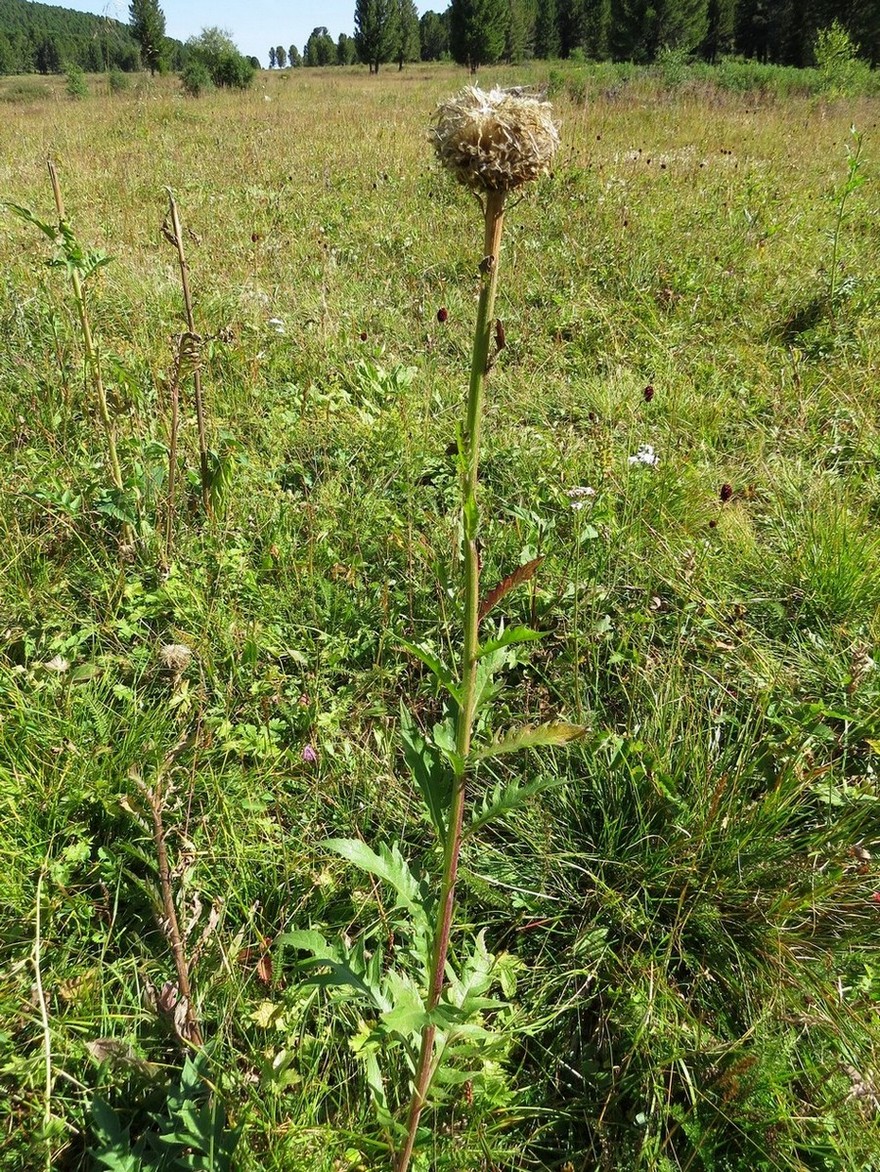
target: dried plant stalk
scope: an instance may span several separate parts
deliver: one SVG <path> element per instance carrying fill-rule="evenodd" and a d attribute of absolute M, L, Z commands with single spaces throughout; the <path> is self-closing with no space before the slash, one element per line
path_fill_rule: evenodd
<path fill-rule="evenodd" d="M 440 107 L 432 135 L 438 158 L 460 181 L 481 197 L 484 219 L 483 256 L 479 266 L 480 288 L 464 426 L 461 433 L 463 558 L 463 622 L 459 704 L 456 728 L 456 757 L 461 763 L 454 776 L 426 1009 L 431 1016 L 440 1002 L 445 984 L 446 962 L 451 938 L 477 697 L 480 609 L 480 561 L 477 543 L 479 524 L 477 493 L 484 390 L 491 365 L 490 349 L 494 332 L 498 350 L 503 346 L 504 333 L 494 319 L 506 194 L 547 171 L 558 144 L 558 131 L 550 116 L 550 105 L 517 91 L 484 91 L 469 87 Z M 396 1172 L 407 1172 L 413 1153 L 418 1127 L 433 1076 L 436 1026 L 430 1023 L 423 1028 L 408 1114 L 406 1139 L 395 1164 Z"/>
<path fill-rule="evenodd" d="M 164 222 L 162 230 L 164 236 L 177 252 L 188 332 L 192 336 L 196 337 L 192 300 L 189 283 L 189 269 L 184 250 L 182 231 L 177 206 L 172 191 L 166 187 L 169 203 L 169 209 Z M 200 369 L 197 364 L 192 371 L 194 404 L 197 422 L 200 464 L 200 483 L 203 506 L 207 515 L 212 513 L 210 497 L 210 474 L 204 404 Z"/>

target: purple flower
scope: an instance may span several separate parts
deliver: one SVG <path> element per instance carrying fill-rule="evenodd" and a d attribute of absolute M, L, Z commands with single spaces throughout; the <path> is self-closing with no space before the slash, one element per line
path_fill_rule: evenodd
<path fill-rule="evenodd" d="M 316 751 L 311 744 L 306 744 L 302 750 L 301 755 L 303 762 L 310 764 L 317 762 L 318 756 Z"/>

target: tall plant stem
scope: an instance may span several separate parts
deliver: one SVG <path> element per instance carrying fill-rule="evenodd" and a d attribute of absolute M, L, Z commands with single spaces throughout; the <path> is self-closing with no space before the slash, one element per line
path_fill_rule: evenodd
<path fill-rule="evenodd" d="M 172 552 L 177 464 L 177 453 L 179 426 L 179 389 L 181 368 L 182 338 L 175 359 L 170 390 L 170 404 L 171 408 L 168 467 L 168 498 L 165 529 L 165 561 L 170 561 Z"/>
<path fill-rule="evenodd" d="M 188 276 L 189 269 L 184 250 L 181 226 L 176 202 L 170 189 L 166 189 L 168 193 L 169 209 L 163 232 L 177 252 L 188 332 L 195 336 L 195 328 L 193 308 Z M 210 492 L 210 478 L 204 404 L 200 373 L 197 365 L 193 371 L 193 396 L 197 423 L 200 463 L 200 481 L 203 506 L 207 515 L 211 515 Z"/>
<path fill-rule="evenodd" d="M 460 701 L 456 728 L 456 753 L 460 764 L 454 780 L 438 910 L 438 918 L 426 1009 L 430 1015 L 437 1007 L 445 984 L 445 971 L 453 919 L 466 796 L 468 764 L 476 705 L 476 681 L 479 646 L 479 594 L 480 568 L 477 542 L 479 525 L 477 494 L 483 395 L 490 364 L 489 357 L 503 227 L 505 192 L 488 192 L 486 198 L 484 255 L 480 265 L 481 280 L 464 430 L 461 437 L 464 595 Z M 436 1025 L 428 1024 L 423 1029 L 409 1109 L 406 1140 L 396 1163 L 396 1172 L 408 1172 L 420 1119 L 432 1078 Z"/>
<path fill-rule="evenodd" d="M 52 1165 L 51 1127 L 53 1082 L 51 1033 L 48 1010 L 42 978 L 42 895 L 45 872 L 41 867 L 37 882 L 35 938 L 32 956 L 35 979 L 35 989 L 40 1012 L 43 1039 L 44 1081 L 44 1103 L 43 1126 L 46 1143 L 46 1170 L 50 1172 Z"/>
<path fill-rule="evenodd" d="M 161 777 L 152 789 L 140 781 L 138 785 L 148 804 L 153 825 L 153 838 L 157 856 L 158 872 L 164 912 L 164 928 L 170 945 L 178 980 L 178 993 L 185 1011 L 183 1035 L 197 1048 L 203 1045 L 202 1034 L 193 1003 L 190 975 L 190 968 L 175 906 L 163 815 L 165 797 Z"/>
<path fill-rule="evenodd" d="M 92 331 L 86 303 L 85 292 L 80 274 L 74 266 L 69 270 L 85 351 L 87 364 L 98 402 L 99 414 L 105 433 L 111 477 L 114 486 L 121 494 L 124 490 L 123 479 L 116 444 L 115 428 L 109 409 L 106 391 L 103 382 L 100 362 Z M 59 224 L 65 224 L 67 219 L 63 199 L 55 166 L 52 160 L 48 160 L 47 164 L 54 195 Z M 125 541 L 130 542 L 133 536 L 131 526 L 126 523 L 124 527 Z"/>

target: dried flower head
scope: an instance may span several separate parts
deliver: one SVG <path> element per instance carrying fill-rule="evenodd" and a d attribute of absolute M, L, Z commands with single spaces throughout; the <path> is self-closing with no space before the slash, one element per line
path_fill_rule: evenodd
<path fill-rule="evenodd" d="M 186 670 L 192 659 L 193 652 L 188 646 L 181 644 L 164 644 L 159 648 L 158 657 L 163 667 L 176 674 L 180 674 Z"/>
<path fill-rule="evenodd" d="M 551 104 L 519 89 L 507 90 L 495 88 L 488 92 L 475 87 L 466 87 L 454 97 L 438 107 L 432 138 L 439 161 L 455 175 L 458 180 L 475 191 L 509 191 L 537 178 L 548 171 L 559 144 L 558 129 L 551 116 Z"/>

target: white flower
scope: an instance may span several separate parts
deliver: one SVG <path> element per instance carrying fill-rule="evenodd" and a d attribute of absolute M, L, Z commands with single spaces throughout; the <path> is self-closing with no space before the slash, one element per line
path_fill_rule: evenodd
<path fill-rule="evenodd" d="M 285 334 L 285 326 L 283 320 L 276 317 L 268 319 L 267 325 L 273 329 L 277 334 Z"/>
<path fill-rule="evenodd" d="M 652 445 L 648 444 L 641 444 L 636 454 L 632 455 L 628 458 L 629 465 L 642 464 L 650 466 L 658 466 L 660 461 Z"/>
<path fill-rule="evenodd" d="M 47 670 L 60 674 L 62 674 L 69 670 L 70 665 L 69 661 L 59 654 L 57 654 L 43 665 Z"/>
<path fill-rule="evenodd" d="M 566 490 L 566 494 L 570 499 L 570 507 L 575 511 L 583 509 L 588 502 L 589 498 L 593 498 L 596 494 L 596 490 L 589 486 L 576 486 Z"/>

